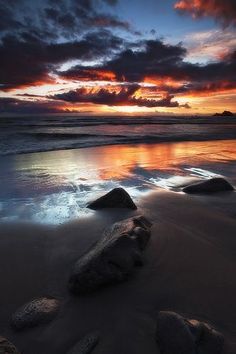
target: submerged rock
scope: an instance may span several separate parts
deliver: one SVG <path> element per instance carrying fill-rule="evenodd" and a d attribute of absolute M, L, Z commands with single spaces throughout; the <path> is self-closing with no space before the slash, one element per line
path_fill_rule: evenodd
<path fill-rule="evenodd" d="M 120 282 L 126 279 L 137 267 L 142 265 L 142 250 L 145 248 L 150 237 L 150 232 L 151 224 L 144 216 L 137 216 L 114 224 L 104 232 L 102 238 L 85 254 L 76 262 L 69 280 L 69 288 L 72 293 L 77 294 L 89 292 L 95 290 L 103 285 Z"/>
<path fill-rule="evenodd" d="M 191 194 L 198 193 L 205 193 L 203 194 L 214 193 L 224 191 L 230 191 L 234 190 L 233 186 L 227 181 L 223 178 L 213 178 L 208 180 L 196 183 L 195 183 L 184 188 L 183 187 L 183 192 Z"/>
<path fill-rule="evenodd" d="M 11 324 L 15 329 L 20 330 L 26 328 L 34 327 L 42 323 L 46 323 L 51 321 L 55 317 L 59 310 L 60 301 L 52 297 L 45 297 L 36 299 L 24 305 L 16 311 L 13 315 L 11 320 Z"/>
<path fill-rule="evenodd" d="M 158 316 L 156 338 L 161 354 L 201 354 L 221 354 L 223 350 L 224 339 L 222 335 L 207 324 L 196 320 L 188 320 L 176 313 L 172 312 L 161 311 Z"/>
<path fill-rule="evenodd" d="M 90 354 L 98 343 L 99 341 L 99 334 L 98 332 L 94 332 L 87 335 L 77 343 L 73 347 L 67 354 Z"/>
<path fill-rule="evenodd" d="M 0 354 L 20 354 L 19 352 L 14 345 L 5 338 L 1 336 L 0 337 Z"/>
<path fill-rule="evenodd" d="M 136 210 L 137 208 L 130 196 L 123 188 L 116 188 L 114 189 L 103 196 L 94 201 L 90 203 L 89 203 L 87 207 L 94 210 L 106 208 L 126 208 Z"/>

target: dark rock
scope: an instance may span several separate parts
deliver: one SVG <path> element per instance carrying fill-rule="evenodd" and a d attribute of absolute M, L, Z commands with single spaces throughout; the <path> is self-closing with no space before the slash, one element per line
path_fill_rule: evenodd
<path fill-rule="evenodd" d="M 229 182 L 222 178 L 213 178 L 208 180 L 196 183 L 195 183 L 184 188 L 183 189 L 184 193 L 195 194 L 202 193 L 204 194 L 220 192 L 227 191 L 233 191 L 234 189 L 232 185 Z"/>
<path fill-rule="evenodd" d="M 214 116 L 218 116 L 229 117 L 231 117 L 235 115 L 231 112 L 229 111 L 225 111 L 221 113 L 215 113 Z"/>
<path fill-rule="evenodd" d="M 169 312 L 160 312 L 158 316 L 157 323 L 157 331 L 156 336 L 160 351 L 161 354 L 195 354 L 195 344 L 194 337 L 189 327 L 184 319 L 179 315 L 175 313 Z"/>
<path fill-rule="evenodd" d="M 161 311 L 158 316 L 156 338 L 161 354 L 210 354 L 221 354 L 223 350 L 224 339 L 222 335 L 207 324 L 196 320 L 188 320 L 176 313 L 172 312 Z"/>
<path fill-rule="evenodd" d="M 76 262 L 69 280 L 69 290 L 75 294 L 78 294 L 93 291 L 104 285 L 120 282 L 126 279 L 129 275 L 133 273 L 137 266 L 142 266 L 142 250 L 145 248 L 150 237 L 150 232 L 151 224 L 144 216 L 137 216 L 114 224 L 104 232 L 102 238 L 85 254 Z"/>
<path fill-rule="evenodd" d="M 223 349 L 224 343 L 224 339 L 223 335 L 211 327 L 209 324 L 195 320 L 189 320 L 187 321 L 190 327 L 190 329 L 195 336 L 195 340 L 197 345 L 197 353 L 200 354 L 221 354 Z"/>
<path fill-rule="evenodd" d="M 90 354 L 98 343 L 99 341 L 99 334 L 98 332 L 94 332 L 87 335 L 76 344 L 67 354 Z"/>
<path fill-rule="evenodd" d="M 20 354 L 14 345 L 5 338 L 1 336 L 0 337 L 0 354 Z"/>
<path fill-rule="evenodd" d="M 116 188 L 114 189 L 103 196 L 94 201 L 90 203 L 89 203 L 87 207 L 94 210 L 106 208 L 126 208 L 136 210 L 137 208 L 130 196 L 123 188 Z"/>
<path fill-rule="evenodd" d="M 40 324 L 49 322 L 55 317 L 59 310 L 60 301 L 52 297 L 45 297 L 36 299 L 24 305 L 16 311 L 13 315 L 11 320 L 11 324 L 15 330 L 19 330 L 23 330 L 22 329 L 34 327 Z"/>

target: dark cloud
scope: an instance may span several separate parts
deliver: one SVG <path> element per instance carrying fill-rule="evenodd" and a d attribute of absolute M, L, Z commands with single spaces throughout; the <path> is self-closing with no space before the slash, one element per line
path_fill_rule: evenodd
<path fill-rule="evenodd" d="M 54 78 L 50 75 L 51 71 L 56 69 L 61 64 L 67 61 L 74 60 L 84 60 L 88 61 L 101 59 L 104 55 L 108 58 L 123 45 L 124 40 L 111 33 L 110 28 L 118 27 L 127 30 L 130 26 L 125 22 L 123 22 L 116 16 L 106 12 L 109 7 L 114 7 L 117 1 L 113 0 L 44 0 L 40 1 L 20 0 L 0 0 L 1 19 L 0 24 L 0 90 L 6 90 L 33 85 L 38 85 L 43 82 L 53 82 Z"/>
<path fill-rule="evenodd" d="M 72 90 L 68 92 L 51 96 L 48 97 L 55 100 L 60 100 L 72 103 L 88 103 L 104 105 L 111 106 L 126 106 L 128 105 L 144 107 L 180 107 L 179 103 L 171 100 L 175 97 L 169 94 L 165 97 L 158 100 L 154 99 L 149 99 L 141 97 L 135 97 L 134 95 L 141 87 L 137 84 L 132 84 L 121 88 L 119 91 L 115 90 L 110 90 L 102 88 L 97 91 L 92 90 L 94 89 L 89 90 L 85 88 L 80 88 L 76 90 Z M 186 104 L 184 108 L 188 108 Z"/>
<path fill-rule="evenodd" d="M 118 0 L 103 0 L 104 2 L 112 6 L 116 5 L 118 2 Z"/>
<path fill-rule="evenodd" d="M 171 88 L 168 90 L 174 94 L 182 94 L 186 93 L 197 94 L 203 94 L 201 95 L 211 94 L 215 92 L 226 91 L 235 90 L 236 86 L 236 80 L 226 81 L 221 80 L 217 81 L 211 82 L 207 81 L 203 82 L 197 82 L 197 81 L 184 85 L 183 85 L 176 89 Z"/>
<path fill-rule="evenodd" d="M 14 28 L 18 28 L 18 27 L 22 26 L 22 24 L 15 16 L 13 10 L 8 1 L 0 0 L 0 12 L 1 16 L 0 25 L 0 31 L 10 30 Z"/>
<path fill-rule="evenodd" d="M 117 1 L 113 0 L 60 0 L 56 1 L 52 0 L 44 0 L 40 1 L 34 0 L 23 0 L 11 1 L 0 0 L 0 11 L 1 15 L 0 30 L 3 34 L 9 32 L 20 35 L 21 32 L 27 30 L 38 34 L 39 38 L 45 37 L 48 39 L 61 39 L 61 37 L 68 38 L 75 38 L 92 29 L 103 28 L 118 28 L 130 31 L 130 26 L 127 22 L 123 21 L 113 12 L 108 11 L 116 5 Z"/>
<path fill-rule="evenodd" d="M 119 27 L 123 29 L 129 30 L 130 28 L 130 26 L 128 22 L 125 22 L 120 20 L 113 16 L 103 15 L 97 15 L 89 20 L 88 24 L 97 27 Z"/>
<path fill-rule="evenodd" d="M 183 62 L 181 66 L 176 68 L 176 70 L 173 69 L 173 76 L 179 79 L 185 79 L 190 81 L 199 82 L 207 82 L 209 83 L 214 82 L 216 83 L 222 81 L 235 81 L 236 77 L 236 63 L 235 52 L 226 57 L 221 61 L 204 65 L 192 64 Z"/>
<path fill-rule="evenodd" d="M 76 66 L 66 72 L 62 72 L 61 75 L 66 78 L 72 79 L 76 79 L 77 77 L 84 76 L 85 70 L 89 71 L 96 70 L 99 72 L 105 72 L 109 71 L 115 73 L 117 81 L 129 81 L 133 82 L 142 81 L 146 76 L 153 75 L 168 75 L 170 69 L 172 70 L 177 66 L 181 65 L 183 59 L 186 54 L 186 50 L 180 45 L 169 45 L 165 44 L 160 40 L 149 40 L 145 41 L 140 41 L 139 45 L 135 45 L 139 48 L 135 50 L 128 49 L 120 53 L 113 59 L 107 62 L 101 66 L 91 67 Z"/>
<path fill-rule="evenodd" d="M 6 98 L 0 97 L 0 113 L 6 113 L 13 114 L 17 113 L 28 114 L 41 114 L 60 113 L 63 111 L 63 107 L 58 104 L 58 102 L 48 101 L 32 101 L 20 100 L 13 98 Z"/>
<path fill-rule="evenodd" d="M 121 20 L 118 17 L 108 13 L 103 13 L 95 11 L 90 1 L 84 3 L 81 1 L 76 3 L 72 6 L 63 10 L 61 9 L 63 8 L 47 7 L 44 10 L 45 16 L 48 21 L 46 25 L 49 27 L 51 26 L 56 28 L 58 32 L 66 37 L 73 37 L 78 34 L 80 34 L 87 30 L 95 28 L 118 28 L 129 31 L 130 27 L 129 23 Z"/>
<path fill-rule="evenodd" d="M 196 1 L 190 0 L 180 0 L 175 3 L 175 8 L 182 13 L 189 13 L 195 18 L 199 17 L 210 16 L 221 22 L 225 26 L 232 25 L 236 26 L 236 0 L 200 0 Z"/>
<path fill-rule="evenodd" d="M 107 63 L 106 69 L 110 70 L 116 74 L 118 80 L 137 81 L 141 81 L 145 77 L 157 73 L 158 75 L 162 74 L 164 75 L 168 73 L 169 67 L 176 66 L 180 63 L 186 54 L 186 50 L 180 45 L 176 45 L 176 46 L 164 44 L 161 40 L 149 40 L 144 42 L 144 50 L 128 50 L 124 51 L 120 54 L 114 59 Z M 142 42 L 140 46 L 142 49 Z"/>
<path fill-rule="evenodd" d="M 5 36 L 0 44 L 0 81 L 2 90 L 7 90 L 19 87 L 38 84 L 43 81 L 48 82 L 53 81 L 49 75 L 50 71 L 56 66 L 71 59 L 90 60 L 97 59 L 105 55 L 109 55 L 115 50 L 121 47 L 123 41 L 119 38 L 113 35 L 108 31 L 101 31 L 87 34 L 79 41 L 73 41 L 62 43 L 48 43 L 38 39 L 33 34 L 23 33 L 21 39 L 14 36 Z"/>
<path fill-rule="evenodd" d="M 76 66 L 67 71 L 59 73 L 63 78 L 78 80 L 103 80 L 107 73 L 110 73 L 110 77 L 117 81 L 140 82 L 147 78 L 154 80 L 169 78 L 178 81 L 188 82 L 188 84 L 184 84 L 177 87 L 164 86 L 168 94 L 192 91 L 195 86 L 198 91 L 200 87 L 215 86 L 223 87 L 225 81 L 230 86 L 234 86 L 236 79 L 236 52 L 226 56 L 222 61 L 202 65 L 189 63 L 184 60 L 187 50 L 183 48 L 181 44 L 174 46 L 165 44 L 160 40 L 150 40 L 145 42 L 140 42 L 139 49 L 125 50 L 121 52 L 113 59 L 95 67 Z M 163 84 L 159 90 L 164 90 Z"/>

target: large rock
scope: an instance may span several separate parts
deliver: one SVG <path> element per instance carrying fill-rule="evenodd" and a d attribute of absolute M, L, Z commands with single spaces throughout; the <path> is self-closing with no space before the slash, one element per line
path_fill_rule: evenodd
<path fill-rule="evenodd" d="M 1 336 L 0 337 L 0 354 L 20 354 L 19 352 L 14 345 L 5 338 Z"/>
<path fill-rule="evenodd" d="M 94 210 L 106 208 L 126 208 L 136 210 L 137 208 L 130 196 L 123 188 L 116 188 L 114 189 L 103 196 L 92 202 L 87 205 L 87 207 Z"/>
<path fill-rule="evenodd" d="M 196 320 L 188 320 L 176 313 L 172 312 L 161 311 L 158 316 L 156 338 L 161 354 L 210 354 L 221 354 L 223 350 L 224 339 L 222 335 L 207 324 Z"/>
<path fill-rule="evenodd" d="M 12 327 L 17 330 L 21 330 L 27 328 L 34 327 L 40 324 L 49 322 L 55 317 L 59 310 L 60 301 L 52 297 L 44 297 L 42 298 L 36 299 L 24 305 L 15 312 L 12 317 L 11 322 Z"/>
<path fill-rule="evenodd" d="M 196 183 L 183 188 L 184 193 L 195 194 L 199 194 L 203 193 L 204 194 L 220 192 L 226 191 L 230 191 L 234 190 L 233 186 L 227 181 L 225 179 L 221 178 L 213 178 L 208 180 Z"/>
<path fill-rule="evenodd" d="M 77 343 L 73 347 L 67 354 L 90 354 L 98 343 L 99 341 L 99 334 L 98 332 L 94 332 L 87 335 Z"/>
<path fill-rule="evenodd" d="M 196 343 L 197 345 L 197 353 L 200 354 L 221 354 L 223 350 L 224 343 L 224 339 L 223 335 L 210 326 L 209 324 L 195 320 L 188 320 L 188 323 L 193 334 L 194 334 Z"/>
<path fill-rule="evenodd" d="M 234 115 L 232 112 L 225 110 L 227 111 L 223 111 L 222 113 L 215 113 L 214 116 L 230 117 L 231 117 L 235 116 Z"/>
<path fill-rule="evenodd" d="M 138 216 L 113 224 L 111 228 L 106 229 L 101 239 L 85 254 L 77 261 L 72 271 L 69 281 L 69 287 L 72 293 L 78 294 L 93 291 L 104 285 L 120 282 L 126 279 L 136 268 L 138 266 L 142 265 L 142 250 L 145 248 L 150 237 L 150 232 L 151 224 L 144 216 Z"/>

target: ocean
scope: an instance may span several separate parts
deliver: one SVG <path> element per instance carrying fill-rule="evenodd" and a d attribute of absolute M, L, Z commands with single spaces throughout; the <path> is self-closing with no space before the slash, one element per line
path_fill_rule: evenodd
<path fill-rule="evenodd" d="M 0 117 L 0 155 L 8 155 L 33 152 L 50 151 L 64 149 L 69 149 L 108 145 L 115 144 L 146 143 L 182 141 L 195 141 L 225 139 L 232 139 L 236 138 L 236 118 L 216 117 L 126 117 L 114 117 L 48 116 L 39 116 L 35 117 Z"/>
<path fill-rule="evenodd" d="M 93 212 L 86 208 L 86 204 L 91 200 L 117 186 L 123 186 L 137 202 L 143 194 L 157 188 L 171 189 L 179 192 L 178 186 L 187 178 L 208 178 L 216 176 L 224 176 L 236 185 L 236 119 L 217 117 L 107 117 L 45 116 L 41 117 L 0 117 L 0 218 L 1 222 L 26 221 L 48 224 L 59 224 L 89 215 Z"/>

